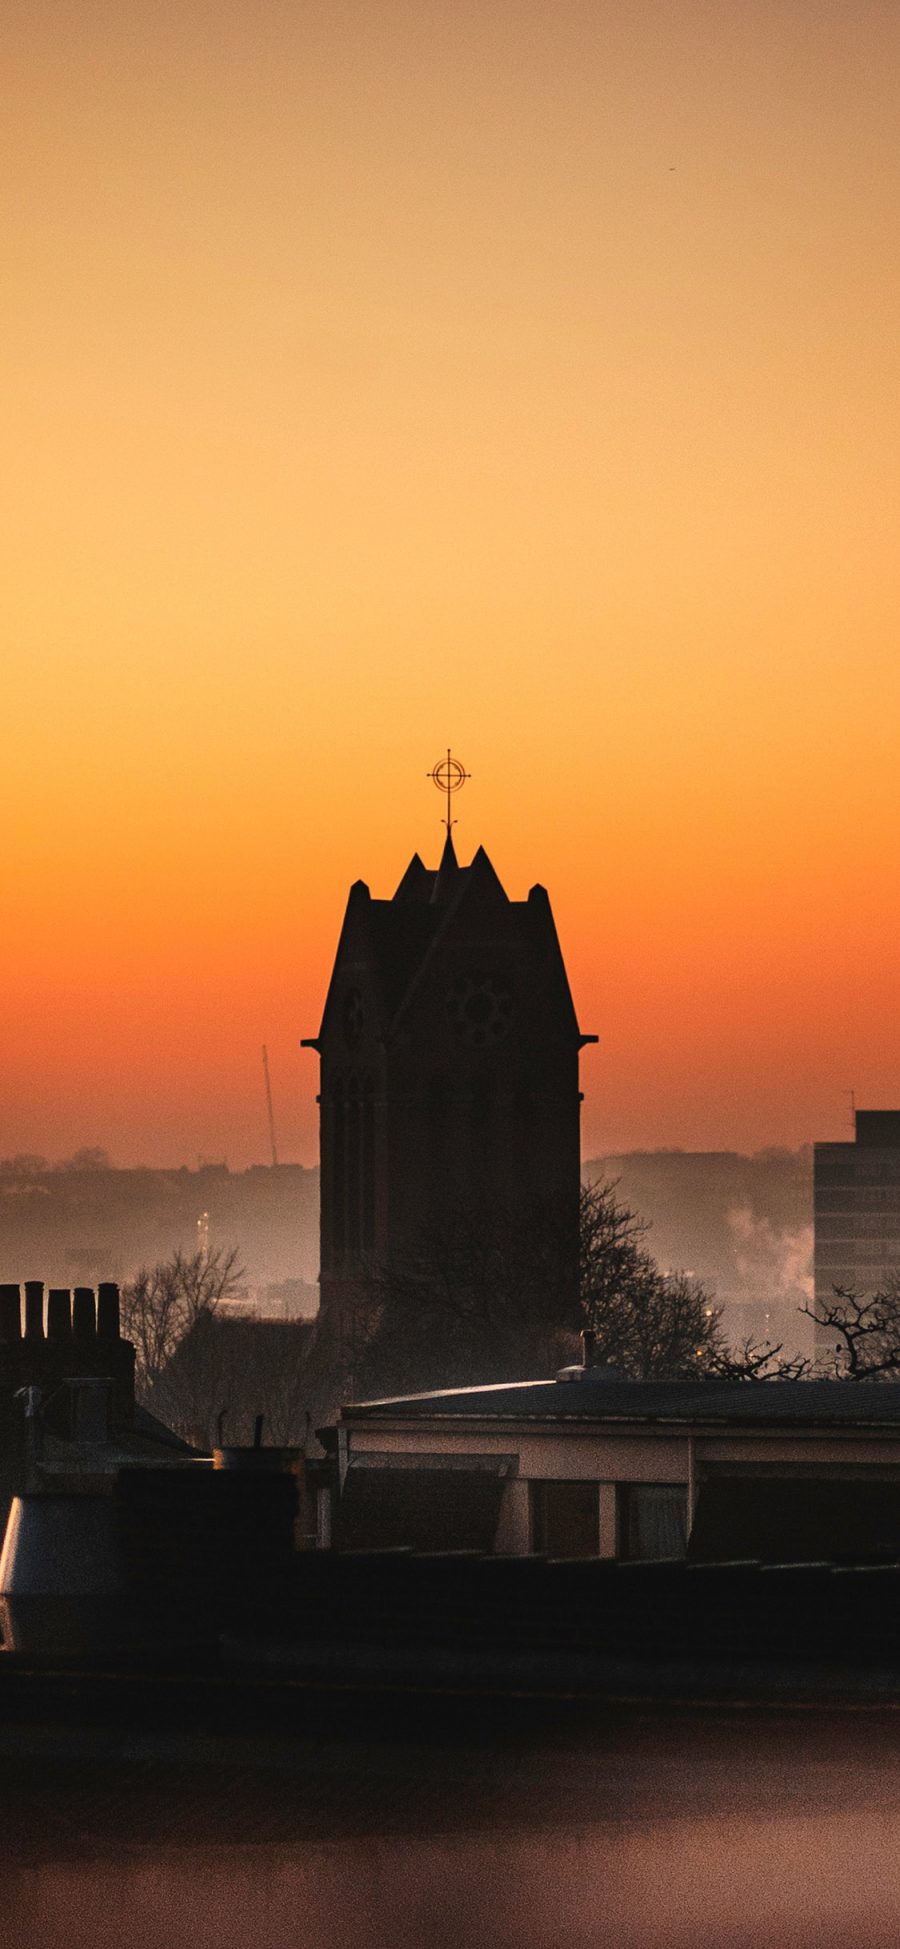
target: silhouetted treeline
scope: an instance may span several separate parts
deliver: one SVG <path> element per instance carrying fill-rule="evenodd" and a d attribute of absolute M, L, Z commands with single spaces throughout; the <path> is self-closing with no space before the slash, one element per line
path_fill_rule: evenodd
<path fill-rule="evenodd" d="M 662 1268 L 686 1270 L 714 1291 L 717 1303 L 725 1308 L 723 1324 L 732 1336 L 765 1336 L 812 1349 L 808 1326 L 798 1311 L 812 1294 L 812 1148 L 793 1150 L 770 1148 L 749 1156 L 731 1152 L 654 1151 L 604 1155 L 585 1162 L 583 1172 L 586 1182 L 615 1181 L 622 1200 L 642 1214 L 650 1224 L 648 1247 Z"/>
<path fill-rule="evenodd" d="M 132 1276 L 138 1268 L 197 1248 L 199 1219 L 208 1212 L 208 1245 L 236 1245 L 251 1290 L 297 1278 L 310 1287 L 295 1310 L 313 1311 L 318 1267 L 319 1170 L 290 1165 L 231 1173 L 223 1164 L 190 1170 L 116 1169 L 96 1146 L 55 1164 L 27 1153 L 0 1161 L 0 1264 L 13 1279 L 29 1264 L 52 1283 L 63 1285 Z M 713 1290 L 732 1332 L 762 1332 L 766 1312 L 775 1338 L 804 1336 L 797 1309 L 809 1297 L 812 1237 L 812 1153 L 809 1147 L 796 1151 L 770 1149 L 748 1156 L 733 1152 L 648 1151 L 596 1157 L 583 1165 L 587 1182 L 617 1180 L 622 1200 L 650 1221 L 649 1247 L 662 1268 L 688 1270 Z"/>

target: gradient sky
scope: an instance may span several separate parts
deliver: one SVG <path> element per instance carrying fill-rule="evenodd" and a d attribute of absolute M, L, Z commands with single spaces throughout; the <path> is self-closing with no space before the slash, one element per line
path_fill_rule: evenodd
<path fill-rule="evenodd" d="M 862 1104 L 900 1104 L 898 415 L 900 7 L 887 0 L 241 0 L 34 0 L 4 9 L 3 546 L 2 1153 L 104 1144 L 120 1163 L 267 1156 L 260 1043 L 268 1042 L 282 1156 L 314 1162 L 316 1064 L 298 1040 L 316 1029 L 349 882 L 390 894 L 414 849 L 437 861 L 441 804 L 424 775 L 451 740 L 474 776 L 458 806 L 460 857 L 484 843 L 513 897 L 539 879 L 550 891 L 582 1024 L 602 1038 L 584 1057 L 585 1148 L 760 1146 L 844 1135 L 850 1087 Z"/>

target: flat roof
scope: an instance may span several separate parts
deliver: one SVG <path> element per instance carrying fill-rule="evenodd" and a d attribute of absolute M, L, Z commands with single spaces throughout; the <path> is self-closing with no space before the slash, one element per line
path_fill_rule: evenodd
<path fill-rule="evenodd" d="M 588 1370 L 583 1377 L 494 1384 L 352 1403 L 341 1410 L 342 1422 L 396 1419 L 425 1421 L 450 1420 L 516 1420 L 603 1423 L 674 1421 L 702 1424 L 820 1426 L 837 1428 L 879 1426 L 900 1432 L 900 1384 L 872 1381 L 614 1381 L 592 1377 Z"/>

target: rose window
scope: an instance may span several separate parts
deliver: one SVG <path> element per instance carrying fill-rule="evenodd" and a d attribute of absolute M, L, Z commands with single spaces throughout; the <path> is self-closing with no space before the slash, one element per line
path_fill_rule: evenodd
<path fill-rule="evenodd" d="M 509 1027 L 513 1004 L 512 988 L 488 974 L 474 973 L 461 976 L 452 984 L 448 998 L 448 1010 L 456 1032 L 467 1043 L 474 1046 L 486 1046 L 500 1039 Z"/>

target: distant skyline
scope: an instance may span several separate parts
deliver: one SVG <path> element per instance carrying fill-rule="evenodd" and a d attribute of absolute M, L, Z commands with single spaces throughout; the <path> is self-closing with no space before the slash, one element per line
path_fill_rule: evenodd
<path fill-rule="evenodd" d="M 269 1150 L 260 1048 L 268 1046 L 280 1156 L 316 1161 L 315 1064 L 298 1040 L 316 1031 L 349 883 L 390 895 L 414 850 L 437 863 L 441 802 L 424 775 L 451 742 L 473 776 L 457 806 L 460 859 L 484 844 L 512 898 L 548 886 L 581 1023 L 601 1039 L 583 1058 L 584 1155 L 661 1146 L 747 1150 L 846 1135 L 849 1104 L 900 1105 L 898 857 L 900 393 L 897 98 L 900 14 L 894 2 L 611 0 L 341 0 L 190 0 L 164 11 L 147 0 L 35 0 L 6 19 L 3 559 L 4 647 L 0 1154 L 105 1145 L 118 1162 L 264 1161 Z"/>

